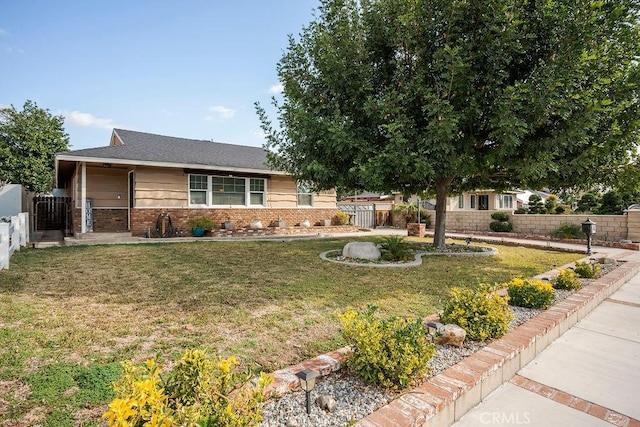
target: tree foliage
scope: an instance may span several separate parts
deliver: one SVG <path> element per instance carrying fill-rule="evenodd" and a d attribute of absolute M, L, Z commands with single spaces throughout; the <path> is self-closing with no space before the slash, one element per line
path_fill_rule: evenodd
<path fill-rule="evenodd" d="M 54 116 L 47 110 L 38 107 L 35 102 L 27 100 L 24 104 L 22 111 L 17 111 L 13 105 L 9 107 L 0 109 L 0 180 L 5 180 L 17 184 L 21 184 L 30 191 L 39 192 L 45 192 L 51 189 L 54 172 L 54 157 L 57 152 L 68 151 L 69 139 L 63 128 L 64 120 L 63 116 Z"/>
<path fill-rule="evenodd" d="M 528 200 L 528 213 L 533 214 L 541 214 L 546 213 L 545 206 L 541 196 L 537 194 L 532 194 Z"/>
<path fill-rule="evenodd" d="M 282 102 L 275 101 L 278 126 L 273 125 L 262 106 L 256 106 L 266 135 L 271 164 L 323 189 L 332 187 L 417 193 L 431 188 L 437 197 L 434 245 L 444 245 L 445 203 L 447 195 L 480 188 L 560 188 L 585 186 L 613 178 L 618 167 L 629 162 L 638 137 L 638 0 L 543 0 L 322 0 L 315 18 L 296 39 L 291 35 L 289 45 L 276 68 L 284 89 Z"/>

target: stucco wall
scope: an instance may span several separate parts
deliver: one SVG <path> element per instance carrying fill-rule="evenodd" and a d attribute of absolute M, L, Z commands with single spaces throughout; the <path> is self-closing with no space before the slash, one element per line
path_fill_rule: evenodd
<path fill-rule="evenodd" d="M 17 184 L 8 184 L 0 189 L 0 217 L 11 216 L 17 215 L 19 213 L 23 212 L 23 204 L 22 199 L 23 193 L 22 186 Z"/>

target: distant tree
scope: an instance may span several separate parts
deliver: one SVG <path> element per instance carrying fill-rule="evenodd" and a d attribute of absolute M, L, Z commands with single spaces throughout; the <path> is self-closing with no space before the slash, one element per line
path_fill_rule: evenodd
<path fill-rule="evenodd" d="M 544 206 L 547 214 L 557 214 L 556 209 L 558 206 L 558 200 L 557 196 L 553 195 L 549 195 L 545 201 L 544 202 Z"/>
<path fill-rule="evenodd" d="M 545 206 L 540 195 L 536 194 L 532 194 L 528 200 L 528 213 L 533 214 L 542 214 L 546 213 Z"/>
<path fill-rule="evenodd" d="M 291 35 L 288 48 L 276 68 L 284 89 L 282 103 L 276 102 L 278 126 L 273 126 L 262 106 L 255 105 L 265 133 L 271 166 L 313 183 L 317 189 L 348 188 L 385 192 L 398 191 L 415 194 L 428 189 L 436 192 L 435 246 L 444 246 L 447 196 L 479 188 L 562 188 L 588 185 L 614 177 L 611 171 L 635 157 L 639 123 L 640 84 L 637 62 L 639 47 L 638 0 L 566 0 L 544 1 L 518 0 L 321 0 L 314 21 L 301 31 L 298 41 Z"/>
<path fill-rule="evenodd" d="M 576 212 L 581 213 L 593 213 L 597 212 L 600 204 L 600 195 L 594 192 L 590 191 L 582 195 L 582 197 L 578 200 L 577 205 Z"/>
<path fill-rule="evenodd" d="M 615 190 L 611 190 L 603 195 L 601 199 L 599 208 L 597 209 L 597 213 L 605 215 L 621 215 L 627 206 L 621 195 Z"/>
<path fill-rule="evenodd" d="M 39 192 L 45 192 L 51 189 L 54 173 L 54 156 L 56 152 L 68 151 L 69 139 L 63 128 L 64 120 L 63 116 L 53 116 L 46 110 L 38 107 L 35 102 L 27 100 L 24 104 L 22 111 L 17 111 L 13 105 L 0 109 L 0 180 L 6 180 L 12 183 L 21 184 L 30 191 Z"/>

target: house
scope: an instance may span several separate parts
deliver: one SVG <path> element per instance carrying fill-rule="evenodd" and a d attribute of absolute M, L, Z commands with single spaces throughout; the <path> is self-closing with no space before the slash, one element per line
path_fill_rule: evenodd
<path fill-rule="evenodd" d="M 521 191 L 507 191 L 499 193 L 489 189 L 490 190 L 478 190 L 467 192 L 455 197 L 451 197 L 447 199 L 447 211 L 468 210 L 507 210 L 511 211 L 517 208 L 517 196 Z"/>
<path fill-rule="evenodd" d="M 71 151 L 57 154 L 55 160 L 57 187 L 65 189 L 72 200 L 72 228 L 74 233 L 99 232 L 128 232 L 139 237 L 154 229 L 160 214 L 168 214 L 175 229 L 189 230 L 188 222 L 191 218 L 205 216 L 220 224 L 228 220 L 235 221 L 237 227 L 244 227 L 254 220 L 259 220 L 266 226 L 279 219 L 285 219 L 290 226 L 308 219 L 312 224 L 334 216 L 337 211 L 335 191 L 313 193 L 305 183 L 295 181 L 284 172 L 271 170 L 266 163 L 266 152 L 261 148 L 166 136 L 114 128 L 109 146 Z"/>

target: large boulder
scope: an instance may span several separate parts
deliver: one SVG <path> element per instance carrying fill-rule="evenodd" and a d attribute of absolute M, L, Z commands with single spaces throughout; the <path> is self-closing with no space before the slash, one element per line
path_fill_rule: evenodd
<path fill-rule="evenodd" d="M 455 346 L 462 347 L 466 336 L 466 331 L 458 325 L 452 324 L 447 324 L 440 327 L 437 331 L 438 335 L 434 341 L 438 344 L 446 344 Z"/>
<path fill-rule="evenodd" d="M 376 260 L 380 259 L 381 255 L 381 251 L 374 243 L 370 242 L 349 242 L 343 247 L 342 255 L 347 258 L 354 258 L 372 260 Z"/>

